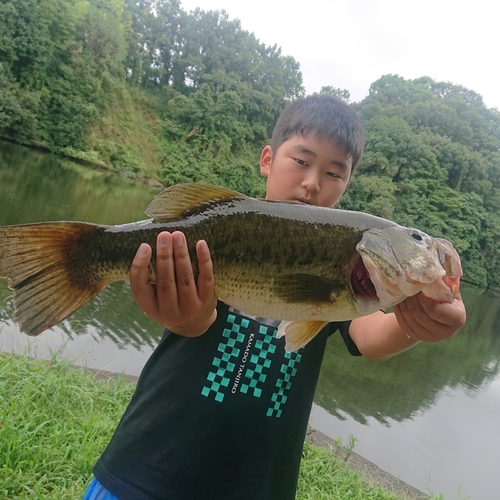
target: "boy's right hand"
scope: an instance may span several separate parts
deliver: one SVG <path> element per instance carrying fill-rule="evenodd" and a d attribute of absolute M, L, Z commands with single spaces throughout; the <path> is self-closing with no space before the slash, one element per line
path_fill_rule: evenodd
<path fill-rule="evenodd" d="M 144 242 L 138 249 L 130 270 L 130 282 L 133 295 L 137 303 L 148 317 L 163 325 L 171 331 L 182 336 L 193 337 L 202 335 L 214 322 L 217 314 L 216 309 L 217 298 L 215 294 L 213 268 L 210 254 L 207 243 L 202 240 L 197 242 L 196 250 L 198 262 L 199 277 L 195 280 L 184 234 L 180 232 L 163 232 L 158 235 L 156 254 L 156 285 L 150 284 L 148 268 L 152 253 L 151 247 Z"/>

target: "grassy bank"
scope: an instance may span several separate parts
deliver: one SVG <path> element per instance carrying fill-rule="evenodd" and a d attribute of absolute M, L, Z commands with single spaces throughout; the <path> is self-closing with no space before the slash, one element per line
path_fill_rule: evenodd
<path fill-rule="evenodd" d="M 134 386 L 123 378 L 108 380 L 99 380 L 92 374 L 80 368 L 72 368 L 68 362 L 57 358 L 48 363 L 14 355 L 0 355 L 0 498 L 74 500 L 82 497 L 90 477 L 93 465 L 109 440 L 132 394 Z M 349 469 L 341 458 L 324 449 L 306 445 L 304 451 L 297 500 L 352 500 L 396 500 L 396 496 L 381 489 L 368 487 L 358 473 Z"/>
<path fill-rule="evenodd" d="M 57 359 L 50 363 L 31 361 L 24 357 L 12 355 L 0 355 L 0 459 L 3 463 L 0 469 L 0 498 L 75 500 L 81 498 L 91 475 L 92 466 L 110 438 L 133 391 L 133 386 L 122 379 L 108 383 L 96 380 L 92 375 L 82 369 L 72 369 L 68 363 Z"/>

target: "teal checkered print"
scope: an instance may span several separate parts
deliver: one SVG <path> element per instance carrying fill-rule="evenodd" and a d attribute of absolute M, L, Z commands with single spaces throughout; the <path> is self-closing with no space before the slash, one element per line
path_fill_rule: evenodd
<path fill-rule="evenodd" d="M 262 389 L 258 387 L 259 384 L 263 384 L 267 377 L 263 370 L 269 368 L 271 364 L 271 360 L 267 357 L 275 352 L 276 346 L 271 343 L 277 328 L 260 325 L 259 333 L 263 335 L 263 338 L 255 341 L 255 346 L 259 353 L 252 355 L 249 361 L 250 367 L 246 370 L 245 375 L 246 383 L 241 383 L 240 391 L 245 394 L 249 393 L 256 397 L 260 397 L 262 393 Z"/>
<path fill-rule="evenodd" d="M 251 320 L 230 312 L 227 318 L 227 325 L 222 334 L 222 340 L 218 346 L 218 353 L 214 358 L 201 392 L 203 396 L 211 398 L 218 402 L 223 402 L 226 396 L 237 392 L 256 398 L 262 398 L 266 381 L 274 389 L 270 399 L 269 403 L 263 402 L 268 409 L 266 413 L 268 417 L 279 418 L 282 414 L 293 379 L 297 372 L 297 366 L 300 362 L 302 355 L 298 352 L 280 354 L 273 362 L 280 363 L 280 371 L 276 381 L 267 379 L 273 371 L 271 368 L 272 360 L 277 356 L 276 349 L 284 349 L 281 343 L 276 344 L 277 327 L 269 325 L 259 324 L 259 331 L 254 334 L 249 329 Z M 268 394 L 265 399 L 269 398 Z"/>
<path fill-rule="evenodd" d="M 212 363 L 215 369 L 211 370 L 206 377 L 209 384 L 204 386 L 201 392 L 204 396 L 208 397 L 212 395 L 216 401 L 222 402 L 224 398 L 225 390 L 229 385 L 231 379 L 226 376 L 227 372 L 233 373 L 236 365 L 233 361 L 237 359 L 241 351 L 240 347 L 245 338 L 244 334 L 240 332 L 241 328 L 248 328 L 249 322 L 246 318 L 242 318 L 240 324 L 236 320 L 236 315 L 230 314 L 227 319 L 228 324 L 231 328 L 225 328 L 223 332 L 224 341 L 219 344 L 218 349 L 220 355 L 215 357 Z"/>
<path fill-rule="evenodd" d="M 285 404 L 287 399 L 286 392 L 289 391 L 292 385 L 292 380 L 297 372 L 297 366 L 300 362 L 302 356 L 299 352 L 295 351 L 290 353 L 285 353 L 285 362 L 281 365 L 280 372 L 284 375 L 276 381 L 277 391 L 273 393 L 271 400 L 274 404 L 267 410 L 267 416 L 280 418 L 282 411 L 281 407 Z"/>

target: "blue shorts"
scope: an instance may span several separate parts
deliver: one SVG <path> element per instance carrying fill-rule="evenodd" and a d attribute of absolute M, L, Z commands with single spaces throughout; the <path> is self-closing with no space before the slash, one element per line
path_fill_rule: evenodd
<path fill-rule="evenodd" d="M 120 499 L 108 491 L 105 487 L 100 484 L 98 480 L 94 477 L 88 488 L 83 500 L 118 500 Z"/>

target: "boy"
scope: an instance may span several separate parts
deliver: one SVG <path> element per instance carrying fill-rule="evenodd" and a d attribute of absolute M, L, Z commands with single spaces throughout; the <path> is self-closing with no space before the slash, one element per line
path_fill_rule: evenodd
<path fill-rule="evenodd" d="M 197 243 L 198 276 L 195 281 L 183 233 L 160 233 L 157 242 L 157 284 L 155 289 L 148 281 L 148 269 L 152 249 L 144 243 L 139 249 L 130 272 L 130 282 L 135 299 L 146 314 L 168 329 L 143 370 L 134 395 L 109 445 L 94 468 L 95 477 L 85 499 L 245 500 L 285 500 L 294 499 L 303 443 L 327 337 L 339 329 L 350 353 L 381 361 L 411 347 L 421 341 L 436 341 L 451 337 L 465 322 L 465 309 L 459 297 L 453 304 L 439 304 L 421 294 L 406 300 L 391 314 L 377 313 L 348 322 L 330 324 L 304 348 L 292 353 L 285 353 L 283 340 L 275 339 L 278 322 L 259 318 L 251 318 L 217 301 L 209 249 L 203 240 Z M 271 144 L 263 149 L 260 162 L 261 173 L 266 177 L 266 198 L 333 207 L 348 187 L 352 173 L 360 162 L 364 146 L 362 125 L 356 115 L 345 103 L 326 95 L 316 95 L 299 100 L 288 106 L 277 122 Z"/>

